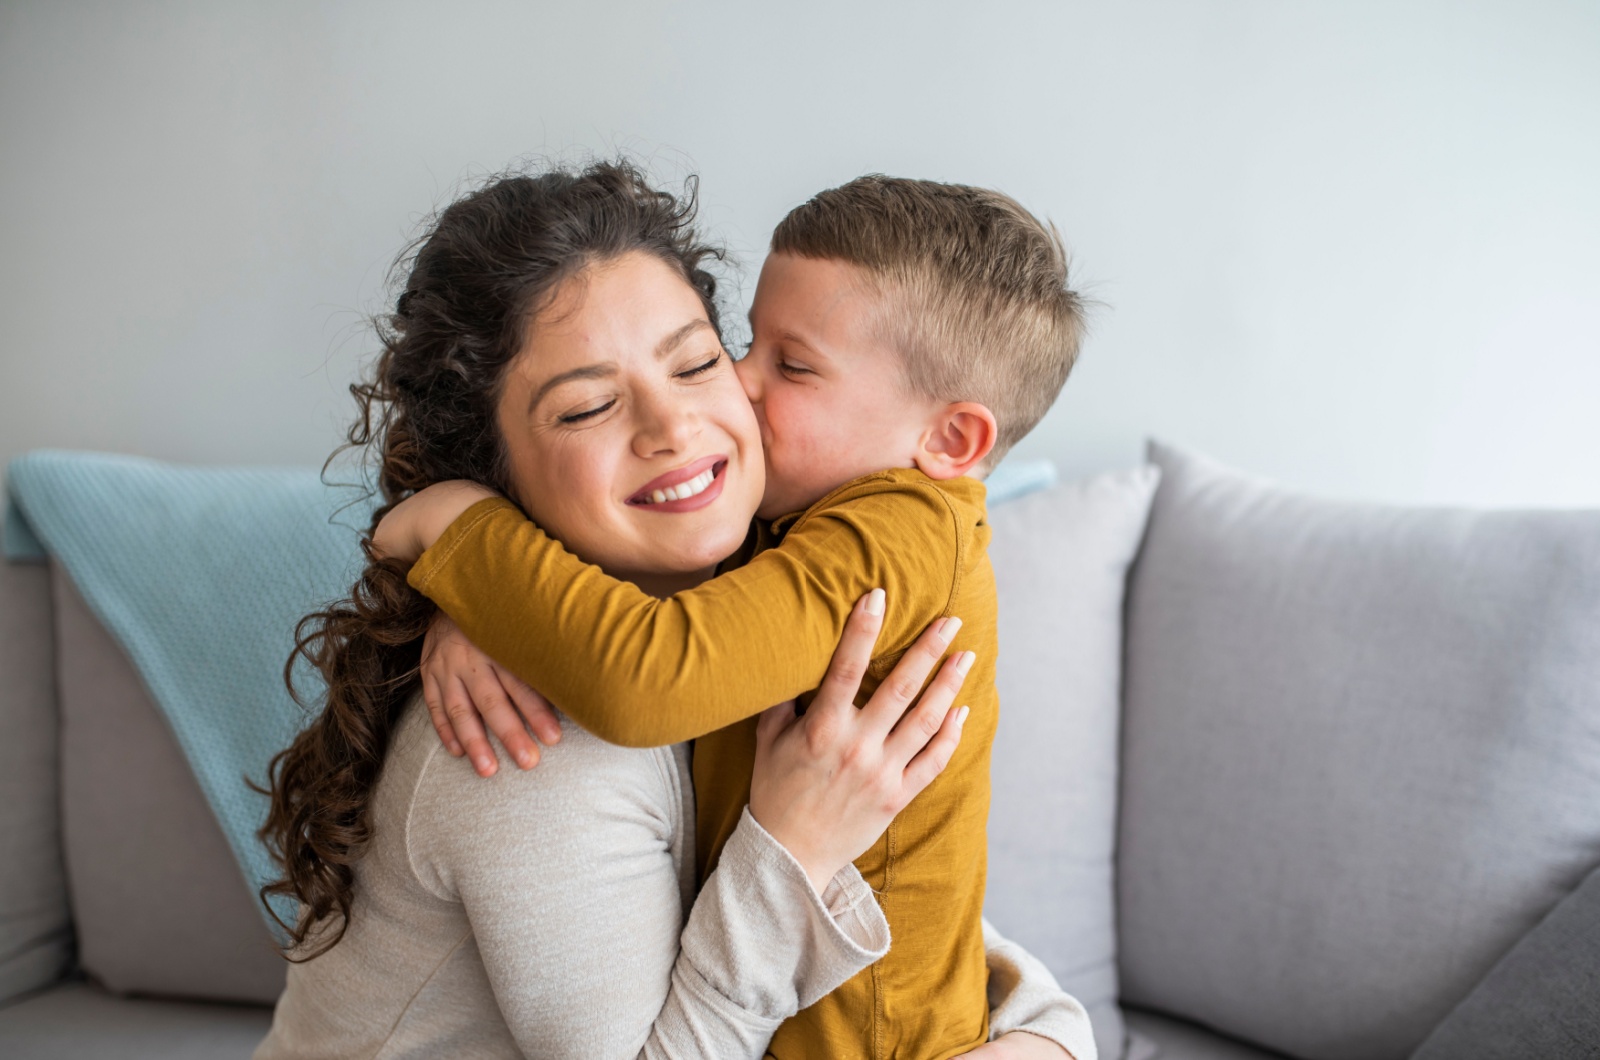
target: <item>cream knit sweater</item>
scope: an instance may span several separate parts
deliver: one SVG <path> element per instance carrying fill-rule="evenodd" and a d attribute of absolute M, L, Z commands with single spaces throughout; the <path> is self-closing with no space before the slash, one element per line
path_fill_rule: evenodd
<path fill-rule="evenodd" d="M 887 952 L 888 926 L 860 874 L 848 865 L 819 897 L 799 865 L 747 812 L 701 894 L 694 895 L 693 806 L 685 745 L 637 751 L 605 744 L 570 722 L 536 769 L 521 772 L 501 750 L 500 770 L 486 781 L 442 750 L 419 698 L 407 707 L 395 735 L 373 803 L 375 838 L 356 870 L 356 898 L 346 937 L 326 955 L 292 966 L 269 1033 L 255 1059 L 330 1058 L 759 1058 L 776 1026 Z M 990 940 L 995 1033 L 1022 1028 L 1058 1040 L 1079 1060 L 1094 1060 L 1087 1016 L 1032 957 L 994 935 Z"/>

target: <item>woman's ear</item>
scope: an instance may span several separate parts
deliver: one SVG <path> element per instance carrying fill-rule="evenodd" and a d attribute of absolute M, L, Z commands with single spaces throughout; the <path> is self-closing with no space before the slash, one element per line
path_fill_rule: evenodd
<path fill-rule="evenodd" d="M 997 423 L 994 415 L 985 405 L 975 402 L 956 402 L 947 405 L 937 412 L 932 423 L 919 440 L 918 449 L 913 459 L 916 467 L 930 478 L 937 480 L 949 479 L 969 473 L 984 460 L 993 448 L 997 438 Z"/>

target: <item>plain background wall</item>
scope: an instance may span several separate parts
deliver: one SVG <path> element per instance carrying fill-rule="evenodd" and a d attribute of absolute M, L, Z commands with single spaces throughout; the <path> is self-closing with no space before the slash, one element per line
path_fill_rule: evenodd
<path fill-rule="evenodd" d="M 633 149 L 666 176 L 701 172 L 706 219 L 745 259 L 747 301 L 771 225 L 808 194 L 869 170 L 998 186 L 1061 225 L 1089 290 L 1108 305 L 1057 408 L 1018 453 L 1055 457 L 1069 475 L 1133 462 L 1149 432 L 1302 487 L 1359 498 L 1499 504 L 1600 504 L 1600 3 L 1587 2 L 1405 2 L 873 3 L 212 3 L 13 0 L 0 12 L 0 460 L 40 445 L 109 449 L 195 462 L 319 462 L 337 441 L 352 408 L 343 389 L 373 347 L 360 318 L 383 307 L 385 267 L 419 221 L 465 178 L 527 154 Z"/>

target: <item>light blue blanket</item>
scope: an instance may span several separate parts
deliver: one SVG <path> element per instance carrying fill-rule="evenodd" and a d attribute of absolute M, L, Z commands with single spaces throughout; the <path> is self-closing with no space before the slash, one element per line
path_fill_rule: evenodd
<path fill-rule="evenodd" d="M 358 488 L 326 486 L 313 469 L 183 467 L 123 456 L 39 450 L 12 461 L 9 468 L 4 550 L 13 560 L 40 559 L 47 551 L 65 567 L 93 611 L 122 645 L 165 715 L 253 889 L 276 877 L 274 866 L 255 834 L 265 818 L 267 800 L 244 784 L 246 776 L 261 784 L 271 756 L 288 744 L 307 716 L 290 697 L 281 678 L 298 620 L 323 604 L 344 597 L 362 568 L 358 540 L 375 503 Z M 1053 464 L 1035 462 L 1003 466 L 988 478 L 990 505 L 1055 483 Z M 296 686 L 313 707 L 319 694 L 317 675 L 302 667 Z M 277 911 L 291 922 L 295 910 L 286 902 Z"/>
<path fill-rule="evenodd" d="M 65 567 L 90 607 L 124 648 L 167 718 L 252 888 L 277 876 L 255 833 L 265 819 L 267 800 L 244 783 L 264 781 L 271 756 L 288 744 L 307 716 L 289 695 L 281 674 L 292 649 L 294 627 L 303 615 L 346 595 L 362 566 L 358 540 L 373 510 L 358 489 L 325 487 L 315 470 L 178 467 L 130 457 L 39 450 L 12 461 L 8 470 L 7 555 L 37 555 L 41 545 Z M 298 676 L 303 696 L 312 704 L 320 690 L 314 672 Z M 294 907 L 287 903 L 277 910 L 292 922 Z"/>

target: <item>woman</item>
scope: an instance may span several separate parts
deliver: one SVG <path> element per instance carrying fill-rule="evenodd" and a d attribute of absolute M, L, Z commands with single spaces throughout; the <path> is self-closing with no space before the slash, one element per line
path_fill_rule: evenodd
<path fill-rule="evenodd" d="M 918 687 L 943 647 L 932 632 L 867 708 L 856 712 L 847 673 L 869 655 L 882 599 L 859 606 L 827 687 L 803 720 L 777 708 L 766 717 L 751 803 L 721 864 L 693 903 L 692 806 L 685 747 L 634 751 L 604 745 L 573 727 L 537 771 L 503 770 L 488 784 L 438 748 L 416 685 L 419 648 L 433 607 L 406 587 L 403 570 L 372 553 L 350 600 L 311 618 L 299 646 L 328 682 L 325 711 L 274 763 L 273 809 L 264 833 L 285 866 L 285 879 L 267 890 L 299 898 L 288 986 L 260 1056 L 759 1056 L 777 1023 L 875 960 L 887 946 L 887 925 L 851 862 L 940 769 L 959 737 L 959 714 L 948 709 L 960 679 L 948 666 L 900 726 L 893 687 Z M 697 583 L 741 543 L 763 489 L 755 421 L 720 343 L 708 251 L 692 230 L 692 206 L 653 189 L 630 167 L 604 163 L 580 173 L 500 179 L 446 209 L 417 251 L 371 383 L 354 388 L 364 411 L 350 441 L 377 449 L 385 502 L 444 479 L 473 479 L 514 498 L 580 556 L 659 594 Z M 612 492 L 711 451 L 728 463 L 720 496 L 664 532 L 643 533 L 613 510 Z M 587 411 L 560 402 L 563 381 L 612 375 L 629 396 L 627 414 L 589 431 Z M 1024 1034 L 1011 1046 L 1045 1045 L 1045 1039 Z"/>

